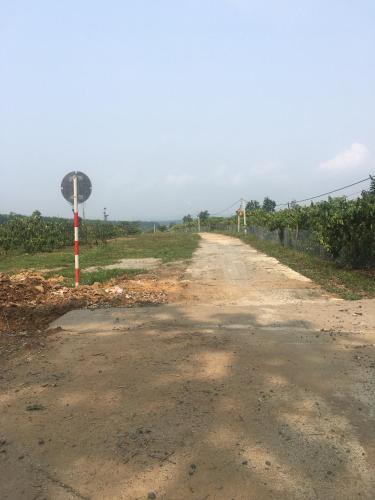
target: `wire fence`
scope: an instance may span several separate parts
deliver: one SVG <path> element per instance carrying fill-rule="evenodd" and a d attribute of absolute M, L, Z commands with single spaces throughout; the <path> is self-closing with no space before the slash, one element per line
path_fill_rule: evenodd
<path fill-rule="evenodd" d="M 296 230 L 288 228 L 281 230 L 276 230 L 272 231 L 266 228 L 257 226 L 249 226 L 247 229 L 248 234 L 252 234 L 259 239 L 273 242 L 286 247 L 292 248 L 326 259 L 331 259 L 330 255 L 321 244 L 317 240 L 315 235 L 312 231 L 306 230 Z"/>
<path fill-rule="evenodd" d="M 332 257 L 319 242 L 313 232 L 308 230 L 299 230 L 287 228 L 280 230 L 270 230 L 264 227 L 256 226 L 247 226 L 247 228 L 241 227 L 240 232 L 253 235 L 258 239 L 267 241 L 287 247 L 296 249 L 318 257 L 331 260 Z M 238 234 L 238 226 L 235 224 L 217 224 L 211 225 L 201 225 L 200 232 L 214 232 L 232 234 Z M 197 227 L 185 228 L 185 232 L 198 232 Z"/>

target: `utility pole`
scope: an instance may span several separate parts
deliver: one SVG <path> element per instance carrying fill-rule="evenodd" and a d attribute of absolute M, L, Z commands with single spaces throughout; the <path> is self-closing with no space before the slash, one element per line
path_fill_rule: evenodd
<path fill-rule="evenodd" d="M 154 222 L 153 228 L 153 232 L 155 235 L 156 231 L 156 225 Z"/>
<path fill-rule="evenodd" d="M 241 214 L 241 208 L 239 208 L 239 210 L 238 208 L 236 212 L 237 214 L 237 231 L 239 234 L 240 230 Z"/>
<path fill-rule="evenodd" d="M 104 207 L 103 214 L 104 221 L 107 222 L 109 215 L 106 211 L 107 209 L 108 208 Z"/>
<path fill-rule="evenodd" d="M 245 235 L 247 232 L 247 227 L 246 212 L 246 208 L 245 201 L 242 197 L 241 202 L 241 208 L 243 212 L 243 217 L 244 229 Z"/>
<path fill-rule="evenodd" d="M 198 231 L 200 234 L 201 229 L 200 220 L 199 214 L 198 216 Z"/>

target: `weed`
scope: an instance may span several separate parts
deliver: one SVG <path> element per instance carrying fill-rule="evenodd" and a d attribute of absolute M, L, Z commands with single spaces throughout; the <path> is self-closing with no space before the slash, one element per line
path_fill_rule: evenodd
<path fill-rule="evenodd" d="M 81 248 L 80 255 L 81 270 L 93 266 L 103 266 L 115 263 L 121 259 L 132 258 L 146 258 L 150 257 L 159 258 L 165 263 L 180 260 L 190 259 L 199 242 L 199 236 L 195 234 L 157 233 L 155 234 L 143 234 L 111 240 L 107 243 L 92 247 L 85 246 Z M 71 273 L 74 260 L 72 247 L 53 252 L 30 254 L 11 254 L 2 257 L 0 261 L 0 272 L 15 273 L 24 270 L 55 270 L 59 274 L 66 275 Z"/>
<path fill-rule="evenodd" d="M 239 235 L 240 239 L 262 252 L 275 258 L 284 264 L 322 286 L 327 291 L 347 300 L 357 300 L 363 298 L 368 298 L 375 297 L 375 271 L 353 269 L 346 267 L 341 267 L 337 264 L 303 252 L 283 246 L 277 243 L 258 239 L 253 235 Z"/>

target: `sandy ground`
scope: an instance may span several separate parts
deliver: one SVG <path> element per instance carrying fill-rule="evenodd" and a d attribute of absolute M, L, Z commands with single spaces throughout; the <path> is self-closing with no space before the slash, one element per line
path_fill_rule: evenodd
<path fill-rule="evenodd" d="M 161 259 L 153 258 L 142 258 L 140 259 L 122 259 L 118 261 L 113 264 L 102 266 L 95 266 L 84 269 L 87 272 L 94 272 L 100 269 L 140 269 L 149 270 L 154 269 L 161 265 L 162 261 Z"/>
<path fill-rule="evenodd" d="M 201 245 L 183 279 L 181 292 L 174 303 L 156 307 L 85 310 L 70 312 L 52 325 L 55 329 L 40 349 L 8 360 L 1 372 L 0 421 L 0 499 L 226 499 L 375 499 L 375 301 L 347 302 L 328 296 L 308 280 L 236 239 L 214 234 L 204 234 Z"/>

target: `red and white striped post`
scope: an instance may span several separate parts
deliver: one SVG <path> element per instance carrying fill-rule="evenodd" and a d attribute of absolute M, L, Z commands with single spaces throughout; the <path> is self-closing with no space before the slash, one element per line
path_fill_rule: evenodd
<path fill-rule="evenodd" d="M 78 179 L 77 175 L 73 175 L 73 196 L 74 218 L 74 245 L 75 267 L 75 286 L 78 287 L 79 285 L 79 277 L 80 273 L 79 264 L 79 226 L 78 203 Z"/>

